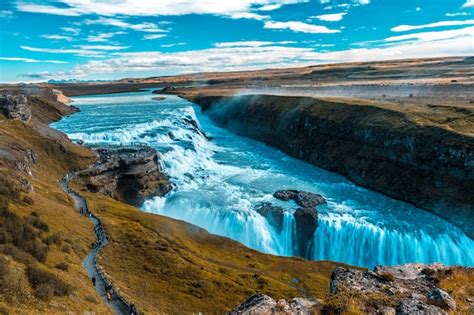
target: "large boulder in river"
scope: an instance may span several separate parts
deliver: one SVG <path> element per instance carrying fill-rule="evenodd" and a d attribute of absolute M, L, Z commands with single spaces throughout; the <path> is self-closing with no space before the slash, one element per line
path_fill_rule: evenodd
<path fill-rule="evenodd" d="M 288 302 L 283 299 L 276 301 L 272 298 L 263 294 L 256 294 L 247 299 L 247 300 L 226 315 L 307 315 L 314 314 L 313 307 L 319 303 L 319 301 L 300 298 L 294 298 Z"/>
<path fill-rule="evenodd" d="M 275 192 L 273 196 L 278 199 L 286 201 L 290 200 L 294 200 L 300 207 L 306 208 L 315 207 L 318 205 L 326 203 L 326 200 L 321 195 L 303 191 L 295 190 L 280 190 Z"/>
<path fill-rule="evenodd" d="M 283 207 L 275 206 L 269 202 L 263 202 L 258 204 L 253 208 L 258 212 L 258 213 L 264 217 L 265 217 L 280 233 L 283 227 L 284 211 Z"/>
<path fill-rule="evenodd" d="M 294 216 L 296 225 L 297 241 L 296 245 L 298 250 L 299 255 L 303 257 L 308 258 L 309 254 L 309 250 L 313 243 L 313 239 L 314 233 L 318 225 L 318 216 L 316 210 L 313 208 L 299 208 L 295 211 Z"/>

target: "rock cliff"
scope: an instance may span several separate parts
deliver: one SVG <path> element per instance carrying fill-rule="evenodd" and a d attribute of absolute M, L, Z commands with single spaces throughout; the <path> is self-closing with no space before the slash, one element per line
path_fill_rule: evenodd
<path fill-rule="evenodd" d="M 427 113 L 405 110 L 399 107 L 379 106 L 375 102 L 338 99 L 320 99 L 305 97 L 271 96 L 267 95 L 247 95 L 231 97 L 196 94 L 189 94 L 187 98 L 199 104 L 215 121 L 237 133 L 254 138 L 276 147 L 291 155 L 323 168 L 342 174 L 357 184 L 383 193 L 392 197 L 412 203 L 419 207 L 433 212 L 460 227 L 472 238 L 474 234 L 474 140 L 470 134 L 457 133 L 434 122 Z M 473 113 L 466 109 L 460 109 L 468 112 L 462 114 L 466 117 L 471 117 Z"/>
<path fill-rule="evenodd" d="M 28 105 L 28 100 L 26 96 L 21 94 L 17 95 L 12 95 L 6 94 L 8 95 L 0 95 L 0 110 L 7 118 L 14 119 L 18 119 L 27 122 L 31 119 L 31 111 Z"/>
<path fill-rule="evenodd" d="M 162 173 L 158 158 L 157 152 L 153 149 L 147 146 L 100 146 L 91 148 L 99 155 L 99 162 L 79 174 L 89 190 L 93 192 L 99 192 L 120 201 L 136 206 L 140 206 L 146 198 L 157 196 L 162 196 L 171 190 L 171 185 L 168 181 L 167 176 Z"/>

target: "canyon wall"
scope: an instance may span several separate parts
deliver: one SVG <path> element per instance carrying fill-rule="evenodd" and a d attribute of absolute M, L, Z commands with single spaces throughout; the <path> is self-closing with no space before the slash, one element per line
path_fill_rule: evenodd
<path fill-rule="evenodd" d="M 458 226 L 472 238 L 474 237 L 474 140 L 471 136 L 454 132 L 433 123 L 424 114 L 381 107 L 367 101 L 260 95 L 226 96 L 215 96 L 198 94 L 185 96 L 190 100 L 197 103 L 218 123 L 239 134 L 259 140 L 276 147 L 290 155 L 304 160 L 319 167 L 342 174 L 355 183 L 398 199 L 409 202 L 419 207 L 430 211 Z"/>

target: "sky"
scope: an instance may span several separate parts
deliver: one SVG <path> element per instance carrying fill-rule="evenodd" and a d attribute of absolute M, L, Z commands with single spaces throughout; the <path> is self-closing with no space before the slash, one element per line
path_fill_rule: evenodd
<path fill-rule="evenodd" d="M 474 0 L 0 0 L 0 82 L 34 82 L 51 80 L 101 80 L 168 75 L 207 71 L 222 71 L 290 67 L 326 63 L 396 59 L 406 58 L 474 55 Z"/>

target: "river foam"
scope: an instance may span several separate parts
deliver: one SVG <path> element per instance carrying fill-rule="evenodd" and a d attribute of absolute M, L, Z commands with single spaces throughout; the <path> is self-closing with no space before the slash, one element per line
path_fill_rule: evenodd
<path fill-rule="evenodd" d="M 183 220 L 204 228 L 213 233 L 229 237 L 260 251 L 278 255 L 292 256 L 297 253 L 296 225 L 293 214 L 297 205 L 277 200 L 272 197 L 273 191 L 290 188 L 310 191 L 324 195 L 329 203 L 318 208 L 319 215 L 318 226 L 311 246 L 307 250 L 308 258 L 320 260 L 333 260 L 361 266 L 372 267 L 378 264 L 392 265 L 411 262 L 456 264 L 474 266 L 474 242 L 456 227 L 430 213 L 355 185 L 339 175 L 325 171 L 290 157 L 277 150 L 255 141 L 237 136 L 218 127 L 193 104 L 171 95 L 161 102 L 152 101 L 153 95 L 147 92 L 80 97 L 74 99 L 81 112 L 54 123 L 55 127 L 67 133 L 71 139 L 92 144 L 103 143 L 123 144 L 132 143 L 146 143 L 160 151 L 162 167 L 177 187 L 164 198 L 158 197 L 145 201 L 141 210 Z M 252 208 L 259 202 L 271 202 L 285 208 L 283 227 L 280 232 Z M 203 134 L 200 129 L 207 133 L 211 140 Z"/>

